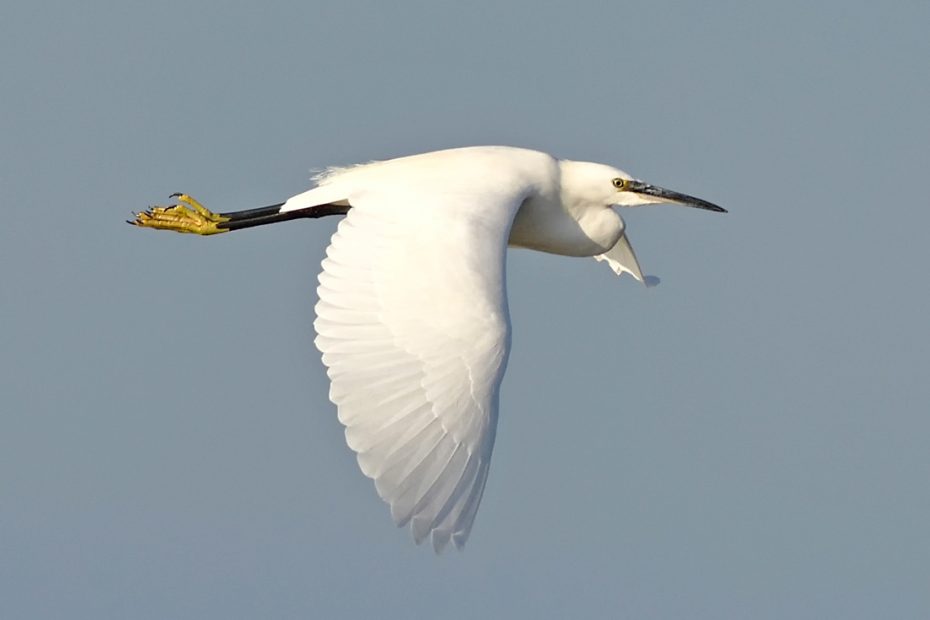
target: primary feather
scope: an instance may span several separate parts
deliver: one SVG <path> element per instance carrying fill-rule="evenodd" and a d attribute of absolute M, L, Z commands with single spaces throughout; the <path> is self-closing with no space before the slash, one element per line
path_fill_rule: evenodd
<path fill-rule="evenodd" d="M 470 532 L 487 477 L 498 414 L 498 393 L 509 350 L 509 322 L 504 281 L 505 254 L 511 223 L 530 186 L 519 162 L 489 154 L 481 170 L 457 174 L 453 153 L 433 175 L 422 175 L 415 186 L 397 182 L 412 159 L 373 164 L 331 173 L 323 181 L 326 192 L 335 189 L 352 207 L 334 235 L 319 280 L 316 327 L 318 345 L 332 382 L 330 394 L 363 473 L 374 479 L 379 495 L 390 504 L 393 518 L 400 525 L 409 524 L 418 543 L 429 536 L 438 551 L 450 542 L 460 548 Z"/>

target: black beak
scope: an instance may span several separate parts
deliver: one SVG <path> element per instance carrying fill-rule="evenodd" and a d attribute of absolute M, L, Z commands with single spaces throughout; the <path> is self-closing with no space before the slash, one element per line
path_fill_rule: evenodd
<path fill-rule="evenodd" d="M 727 210 L 707 201 L 691 196 L 638 181 L 630 181 L 628 191 L 657 198 L 663 201 L 706 210 L 723 213 L 727 213 Z"/>

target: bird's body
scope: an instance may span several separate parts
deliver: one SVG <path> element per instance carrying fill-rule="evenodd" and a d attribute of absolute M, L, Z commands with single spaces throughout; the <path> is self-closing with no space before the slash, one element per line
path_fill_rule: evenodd
<path fill-rule="evenodd" d="M 410 194 L 420 219 L 431 211 L 448 209 L 448 196 L 467 195 L 462 215 L 498 205 L 512 205 L 516 199 L 517 213 L 511 213 L 507 226 L 512 225 L 508 239 L 509 245 L 569 256 L 592 256 L 603 253 L 615 245 L 623 230 L 623 220 L 607 204 L 595 211 L 574 199 L 574 194 L 563 195 L 562 168 L 576 168 L 576 162 L 560 161 L 545 153 L 509 147 L 469 147 L 417 155 L 345 168 L 332 169 L 319 177 L 320 186 L 288 199 L 281 210 L 285 212 L 333 202 L 350 204 L 352 196 L 367 192 L 377 192 L 383 195 Z M 413 186 L 408 180 L 413 172 L 419 181 Z M 442 217 L 458 218 L 457 214 L 442 213 Z"/>
<path fill-rule="evenodd" d="M 424 154 L 327 171 L 318 178 L 318 186 L 271 208 L 217 215 L 203 209 L 216 232 L 305 215 L 347 213 L 333 237 L 319 279 L 315 341 L 331 380 L 330 395 L 364 475 L 371 477 L 398 525 L 409 524 L 417 543 L 429 537 L 438 551 L 451 542 L 460 548 L 468 536 L 484 488 L 495 437 L 499 390 L 509 354 L 510 330 L 505 284 L 505 261 L 507 245 L 570 256 L 594 256 L 607 261 L 614 270 L 644 280 L 615 207 L 671 201 L 722 211 L 709 203 L 639 182 L 620 170 L 602 165 L 558 160 L 542 152 L 507 147 L 471 147 Z M 134 222 L 141 225 L 192 232 L 205 232 L 171 219 L 190 215 L 171 207 L 153 210 Z M 194 203 L 194 218 L 203 208 Z"/>

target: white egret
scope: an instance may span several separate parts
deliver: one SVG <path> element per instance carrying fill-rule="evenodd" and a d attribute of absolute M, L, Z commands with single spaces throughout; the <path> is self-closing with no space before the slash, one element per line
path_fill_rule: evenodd
<path fill-rule="evenodd" d="M 438 552 L 450 542 L 461 549 L 468 536 L 485 486 L 498 417 L 498 395 L 510 348 L 510 328 L 505 285 L 505 253 L 508 245 L 568 256 L 590 256 L 606 261 L 615 272 L 646 281 L 625 233 L 624 221 L 613 207 L 629 207 L 657 203 L 675 203 L 723 213 L 724 209 L 706 201 L 645 183 L 618 169 L 601 164 L 559 160 L 543 152 L 507 147 L 468 147 L 328 170 L 317 178 L 317 187 L 273 206 L 230 213 L 212 213 L 187 195 L 177 194 L 178 204 L 137 213 L 132 225 L 206 235 L 299 218 L 344 214 L 322 261 L 315 321 L 316 341 L 331 382 L 330 397 L 363 473 L 372 479 L 399 527 L 408 524 L 417 543 L 429 538 Z"/>

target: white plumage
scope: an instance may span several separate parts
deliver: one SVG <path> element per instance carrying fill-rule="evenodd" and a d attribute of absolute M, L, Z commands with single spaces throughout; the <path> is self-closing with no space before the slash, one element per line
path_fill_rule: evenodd
<path fill-rule="evenodd" d="M 509 354 L 510 332 L 505 283 L 505 262 L 507 245 L 570 256 L 593 256 L 606 262 L 618 274 L 627 273 L 647 283 L 627 238 L 623 220 L 612 207 L 671 202 L 717 211 L 724 210 L 705 201 L 638 181 L 618 169 L 599 164 L 558 160 L 541 152 L 507 147 L 474 147 L 442 151 L 328 171 L 318 178 L 318 186 L 279 205 L 228 213 L 212 213 L 186 194 L 175 194 L 181 204 L 153 208 L 137 215 L 132 225 L 208 235 L 303 217 L 347 214 L 331 240 L 319 279 L 315 341 L 331 380 L 330 396 L 363 473 L 373 479 L 379 495 L 390 504 L 392 516 L 399 525 L 409 525 L 417 544 L 429 537 L 437 552 L 451 543 L 460 548 L 469 536 L 485 485 L 496 431 L 499 389 Z"/>
<path fill-rule="evenodd" d="M 333 238 L 320 277 L 315 339 L 332 383 L 330 395 L 364 475 L 371 477 L 398 525 L 409 524 L 417 543 L 430 536 L 437 552 L 450 542 L 461 548 L 469 534 L 487 478 L 498 414 L 498 394 L 508 357 L 510 333 L 505 284 L 505 253 L 508 244 L 573 256 L 592 256 L 606 261 L 618 275 L 625 272 L 644 282 L 644 277 L 613 205 L 631 206 L 666 201 L 622 186 L 633 179 L 620 170 L 598 164 L 559 161 L 544 153 L 505 147 L 475 147 L 443 151 L 329 171 L 318 180 L 320 186 L 286 201 L 282 213 L 328 203 L 351 206 Z"/>
<path fill-rule="evenodd" d="M 455 174 L 454 168 L 440 167 L 414 185 L 405 183 L 397 162 L 352 168 L 329 176 L 323 187 L 327 192 L 338 187 L 352 208 L 339 226 L 323 262 L 316 319 L 317 343 L 332 382 L 330 394 L 363 473 L 374 479 L 378 494 L 389 503 L 396 524 L 409 524 L 417 543 L 430 536 L 437 551 L 451 542 L 460 547 L 467 538 L 485 486 L 497 421 L 498 393 L 509 350 L 509 325 L 504 282 L 505 251 L 511 222 L 524 197 L 526 182 L 514 182 L 518 169 L 486 168 L 481 175 Z"/>

